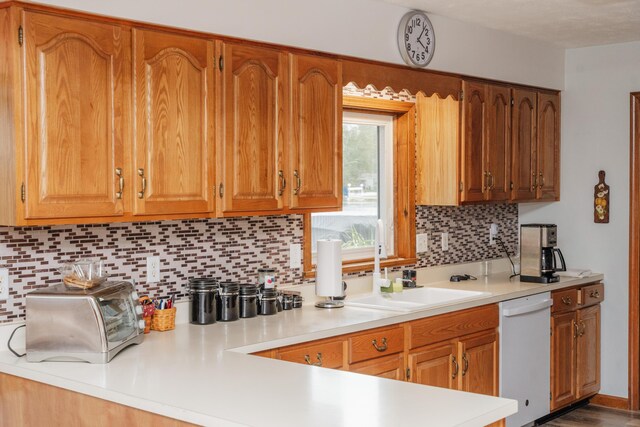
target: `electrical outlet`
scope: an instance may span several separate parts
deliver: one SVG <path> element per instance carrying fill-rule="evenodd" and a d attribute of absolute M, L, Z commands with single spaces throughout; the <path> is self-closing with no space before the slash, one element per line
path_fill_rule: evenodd
<path fill-rule="evenodd" d="M 156 283 L 160 281 L 160 258 L 157 256 L 148 256 L 147 259 L 147 272 L 146 283 Z"/>
<path fill-rule="evenodd" d="M 442 251 L 448 251 L 449 249 L 449 234 L 448 232 L 445 232 L 441 233 L 441 247 Z"/>
<path fill-rule="evenodd" d="M 301 267 L 301 245 L 299 244 L 290 244 L 290 268 L 293 269 L 300 269 Z"/>
<path fill-rule="evenodd" d="M 417 234 L 416 237 L 416 249 L 417 253 L 423 253 L 428 252 L 428 235 L 427 233 L 423 233 L 421 234 Z"/>
<path fill-rule="evenodd" d="M 9 278 L 9 270 L 5 268 L 1 269 L 0 270 L 0 300 L 8 300 L 9 294 L 9 285 L 10 287 Z"/>
<path fill-rule="evenodd" d="M 498 233 L 498 225 L 494 223 L 493 222 L 490 226 L 489 235 L 489 245 L 495 245 L 495 238 L 497 237 Z"/>

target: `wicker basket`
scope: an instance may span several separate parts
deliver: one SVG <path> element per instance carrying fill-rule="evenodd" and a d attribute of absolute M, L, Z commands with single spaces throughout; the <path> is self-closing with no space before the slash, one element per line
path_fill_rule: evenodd
<path fill-rule="evenodd" d="M 176 308 L 172 306 L 172 308 L 161 310 L 156 309 L 152 318 L 151 325 L 151 330 L 160 331 L 174 330 L 175 324 Z"/>

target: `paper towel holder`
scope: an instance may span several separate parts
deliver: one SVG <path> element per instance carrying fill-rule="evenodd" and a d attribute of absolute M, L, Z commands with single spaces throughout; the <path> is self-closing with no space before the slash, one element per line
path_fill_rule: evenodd
<path fill-rule="evenodd" d="M 315 304 L 315 307 L 320 308 L 340 308 L 344 307 L 344 303 L 342 300 L 338 300 L 335 298 L 343 298 L 341 297 L 333 297 L 329 296 L 323 301 L 321 301 Z"/>

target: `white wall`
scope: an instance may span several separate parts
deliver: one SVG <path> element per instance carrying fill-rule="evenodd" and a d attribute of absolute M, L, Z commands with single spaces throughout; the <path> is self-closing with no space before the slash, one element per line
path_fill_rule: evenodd
<path fill-rule="evenodd" d="M 235 0 L 231 1 L 197 0 L 185 0 L 178 2 L 171 0 L 42 0 L 43 3 L 103 14 L 239 37 L 276 43 L 389 62 L 402 63 L 396 43 L 397 24 L 407 9 L 394 5 L 372 0 Z M 428 68 L 558 89 L 562 89 L 564 73 L 564 50 L 550 45 L 437 16 L 431 16 L 437 39 L 435 56 Z"/>
<path fill-rule="evenodd" d="M 605 301 L 602 307 L 602 393 L 626 397 L 628 393 L 627 363 L 628 335 L 628 294 L 629 140 L 630 92 L 640 90 L 640 42 L 567 50 L 565 90 L 562 94 L 561 202 L 544 205 L 520 205 L 520 223 L 537 222 L 552 222 L 558 224 L 558 240 L 569 267 L 587 267 L 605 274 Z M 606 171 L 606 181 L 611 187 L 610 224 L 594 224 L 593 219 L 593 187 L 598 181 L 597 173 L 601 169 Z"/>

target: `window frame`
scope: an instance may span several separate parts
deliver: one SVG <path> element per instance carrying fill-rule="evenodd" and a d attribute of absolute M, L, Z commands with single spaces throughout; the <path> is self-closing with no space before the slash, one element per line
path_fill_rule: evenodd
<path fill-rule="evenodd" d="M 394 157 L 393 185 L 394 207 L 394 255 L 380 262 L 382 267 L 388 267 L 412 264 L 416 262 L 415 241 L 415 168 L 416 110 L 415 103 L 354 96 L 343 96 L 343 110 L 372 114 L 393 115 L 394 129 L 393 147 Z M 312 259 L 311 214 L 306 212 L 303 216 L 303 265 L 304 277 L 315 277 L 315 266 Z M 373 269 L 373 256 L 365 258 L 343 261 L 343 273 L 368 271 Z"/>

